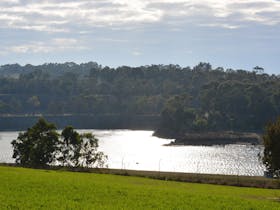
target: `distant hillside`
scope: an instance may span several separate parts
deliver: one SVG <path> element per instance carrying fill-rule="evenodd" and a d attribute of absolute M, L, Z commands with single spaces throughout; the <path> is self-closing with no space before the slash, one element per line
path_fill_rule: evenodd
<path fill-rule="evenodd" d="M 20 75 L 28 74 L 38 70 L 47 73 L 49 76 L 54 77 L 60 76 L 67 72 L 77 72 L 81 75 L 85 75 L 88 74 L 91 69 L 101 69 L 102 67 L 95 62 L 90 62 L 81 64 L 77 64 L 73 62 L 67 62 L 65 63 L 47 63 L 40 65 L 34 65 L 28 64 L 24 66 L 22 66 L 18 64 L 9 64 L 0 66 L 0 74 L 2 77 L 19 78 Z"/>
<path fill-rule="evenodd" d="M 256 71 L 249 71 L 218 68 L 213 69 L 209 63 L 200 63 L 193 68 L 176 65 L 155 65 L 135 67 L 122 66 L 117 68 L 104 67 L 94 62 L 80 64 L 70 63 L 60 64 L 45 64 L 36 66 L 30 65 L 21 66 L 17 64 L 0 66 L 0 117 L 43 114 L 44 115 L 82 115 L 145 116 L 161 116 L 159 128 L 168 134 L 187 131 L 224 130 L 257 131 L 262 129 L 265 123 L 280 114 L 280 76 L 266 74 Z M 0 129 L 6 125 L 0 124 Z M 126 127 L 125 123 L 121 125 Z"/>

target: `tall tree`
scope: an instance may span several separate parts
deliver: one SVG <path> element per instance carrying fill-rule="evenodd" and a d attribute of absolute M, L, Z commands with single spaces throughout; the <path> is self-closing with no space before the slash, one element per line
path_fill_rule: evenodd
<path fill-rule="evenodd" d="M 71 163 L 74 161 L 77 162 L 79 160 L 75 161 L 75 157 L 78 156 L 78 157 L 80 156 L 76 152 L 80 144 L 80 136 L 78 132 L 76 132 L 72 126 L 68 126 L 64 128 L 61 134 L 61 138 L 60 143 L 58 148 L 59 148 L 58 160 L 60 161 L 63 166 L 72 166 L 76 165 Z"/>
<path fill-rule="evenodd" d="M 72 126 L 66 126 L 62 132 L 59 147 L 59 153 L 58 159 L 63 166 L 82 167 L 104 167 L 106 162 L 107 156 L 103 154 L 103 152 L 98 151 L 98 139 L 96 138 L 90 133 L 79 134 Z"/>
<path fill-rule="evenodd" d="M 79 162 L 80 166 L 85 167 L 104 167 L 107 159 L 107 156 L 102 152 L 98 151 L 99 144 L 98 143 L 98 139 L 94 137 L 95 136 L 90 133 L 85 133 L 80 135 L 81 141 L 80 151 L 79 152 L 80 156 L 80 160 Z"/>
<path fill-rule="evenodd" d="M 25 166 L 38 167 L 44 167 L 52 163 L 55 159 L 55 152 L 57 148 L 58 140 L 59 135 L 56 130 L 56 126 L 53 124 L 48 122 L 42 118 L 40 118 L 37 123 L 26 131 L 22 133 L 20 133 L 17 139 L 12 141 L 12 144 L 14 148 L 13 158 L 15 158 L 17 163 Z"/>

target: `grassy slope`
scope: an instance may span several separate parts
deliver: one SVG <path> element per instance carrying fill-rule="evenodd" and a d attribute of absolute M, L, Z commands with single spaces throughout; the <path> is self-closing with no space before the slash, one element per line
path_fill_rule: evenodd
<path fill-rule="evenodd" d="M 280 209 L 280 204 L 278 200 L 280 197 L 280 190 L 274 190 L 250 188 L 243 188 L 213 185 L 184 183 L 168 181 L 163 181 L 144 178 L 112 175 L 56 171 L 38 170 L 9 167 L 0 167 L 0 209 L 95 209 Z"/>

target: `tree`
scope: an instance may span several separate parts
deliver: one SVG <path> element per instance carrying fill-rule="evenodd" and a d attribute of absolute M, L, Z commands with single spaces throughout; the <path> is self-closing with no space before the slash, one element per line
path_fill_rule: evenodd
<path fill-rule="evenodd" d="M 78 132 L 76 132 L 72 126 L 69 126 L 65 127 L 61 134 L 61 137 L 59 147 L 58 145 L 59 150 L 58 159 L 64 167 L 65 166 L 71 166 L 74 159 L 77 154 L 75 155 L 75 152 L 80 143 L 80 136 Z"/>
<path fill-rule="evenodd" d="M 36 124 L 32 128 L 28 128 L 26 132 L 20 133 L 17 139 L 12 141 L 12 145 L 14 148 L 13 158 L 15 158 L 17 163 L 24 166 L 35 167 L 45 167 L 52 164 L 59 164 L 63 166 L 80 167 L 104 167 L 107 157 L 103 152 L 98 152 L 98 139 L 96 138 L 90 133 L 79 134 L 72 126 L 68 126 L 63 129 L 61 136 L 57 133 L 55 125 L 46 121 L 41 117 Z"/>
<path fill-rule="evenodd" d="M 264 68 L 257 66 L 256 65 L 253 69 L 253 73 L 254 72 L 258 74 L 263 74 L 264 72 Z"/>
<path fill-rule="evenodd" d="M 42 118 L 40 118 L 37 123 L 26 131 L 22 133 L 20 133 L 17 139 L 12 141 L 12 145 L 14 148 L 13 158 L 15 158 L 17 163 L 25 166 L 36 167 L 44 167 L 50 164 L 55 161 L 55 152 L 57 148 L 58 140 L 59 135 L 56 130 L 56 126 L 53 124 L 48 122 Z"/>
<path fill-rule="evenodd" d="M 187 94 L 183 94 L 185 95 L 177 95 L 173 97 L 170 98 L 166 103 L 163 110 L 162 111 L 160 117 L 160 123 L 157 131 L 155 132 L 158 134 L 171 138 L 173 137 L 173 135 L 183 134 L 187 131 L 191 130 L 192 126 L 193 128 L 193 123 L 196 117 L 196 114 L 194 109 L 188 107 L 191 102 L 191 97 Z"/>
<path fill-rule="evenodd" d="M 264 148 L 264 152 L 262 160 L 268 171 L 270 173 L 275 176 L 279 177 L 280 173 L 280 116 L 277 121 L 273 123 L 269 123 L 266 127 L 265 133 L 263 137 Z"/>
<path fill-rule="evenodd" d="M 39 106 L 40 108 L 40 104 L 41 104 L 38 96 L 31 96 L 27 101 L 30 106 L 31 106 L 30 109 L 31 111 L 32 109 L 35 113 L 35 111 Z"/>
<path fill-rule="evenodd" d="M 66 126 L 62 132 L 59 147 L 58 160 L 63 166 L 82 167 L 104 167 L 107 157 L 103 152 L 98 152 L 98 139 L 96 138 L 90 133 L 78 134 L 80 133 L 76 132 L 72 126 Z"/>
<path fill-rule="evenodd" d="M 99 145 L 98 144 L 98 139 L 94 137 L 91 133 L 85 133 L 80 135 L 80 142 L 81 144 L 79 153 L 80 155 L 80 160 L 79 162 L 80 166 L 85 167 L 104 167 L 107 159 L 107 157 L 104 153 L 97 150 Z"/>

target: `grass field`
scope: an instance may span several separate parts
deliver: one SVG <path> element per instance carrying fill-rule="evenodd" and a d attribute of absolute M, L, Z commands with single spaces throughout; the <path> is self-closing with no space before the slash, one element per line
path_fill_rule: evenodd
<path fill-rule="evenodd" d="M 87 173 L 27 169 L 21 168 L 0 166 L 0 209 L 100 209 L 139 209 L 143 210 L 148 209 L 280 209 L 280 190 L 235 187 L 203 184 L 199 184 L 157 180 L 137 177 Z"/>

